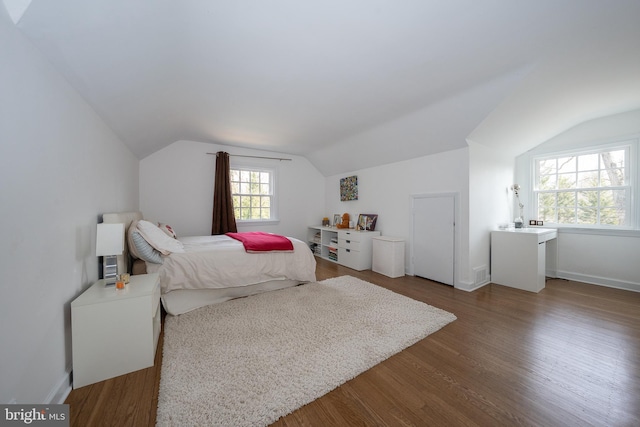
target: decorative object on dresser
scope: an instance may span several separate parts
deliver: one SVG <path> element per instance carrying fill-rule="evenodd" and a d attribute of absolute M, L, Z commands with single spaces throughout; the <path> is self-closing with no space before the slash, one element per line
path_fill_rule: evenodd
<path fill-rule="evenodd" d="M 118 273 L 117 255 L 122 255 L 124 248 L 124 224 L 120 223 L 110 223 L 108 224 L 103 223 L 97 224 L 96 241 L 96 256 L 103 256 L 103 270 L 104 286 L 111 286 L 115 285 Z M 126 274 L 126 271 L 121 272 Z"/>
<path fill-rule="evenodd" d="M 350 217 L 348 213 L 344 213 L 342 216 L 341 221 L 339 224 L 336 224 L 336 227 L 340 229 L 348 229 L 350 225 Z"/>
<path fill-rule="evenodd" d="M 357 176 L 353 176 L 340 179 L 340 200 L 343 201 L 358 200 L 358 183 Z"/>
<path fill-rule="evenodd" d="M 334 214 L 333 219 L 333 226 L 336 227 L 341 223 L 342 219 L 341 215 L 339 214 Z"/>
<path fill-rule="evenodd" d="M 159 278 L 157 274 L 131 276 L 129 284 L 122 290 L 104 286 L 104 280 L 99 280 L 71 303 L 73 379 L 73 387 L 77 388 L 148 367 L 153 366 L 160 330 L 160 293 Z"/>
<path fill-rule="evenodd" d="M 378 216 L 377 214 L 360 214 L 358 220 L 356 228 L 358 230 L 374 231 L 376 224 Z"/>
<path fill-rule="evenodd" d="M 189 426 L 214 424 L 225 426 L 264 426 L 314 400 L 455 320 L 453 314 L 350 276 L 341 277 L 253 296 L 202 308 L 178 317 L 169 316 L 165 319 L 163 355 L 158 401 L 157 426 Z"/>

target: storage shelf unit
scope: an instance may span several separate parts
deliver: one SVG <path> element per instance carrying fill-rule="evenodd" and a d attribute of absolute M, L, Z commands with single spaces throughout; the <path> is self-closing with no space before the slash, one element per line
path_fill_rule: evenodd
<path fill-rule="evenodd" d="M 365 270 L 371 268 L 372 258 L 372 238 L 380 235 L 380 231 L 358 231 L 351 229 L 339 229 L 334 227 L 318 226 L 309 226 L 307 239 L 310 247 L 316 256 L 332 261 L 356 270 Z"/>

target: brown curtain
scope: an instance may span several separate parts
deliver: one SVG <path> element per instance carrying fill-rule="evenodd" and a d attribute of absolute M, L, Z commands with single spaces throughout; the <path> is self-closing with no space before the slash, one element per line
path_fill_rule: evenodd
<path fill-rule="evenodd" d="M 216 163 L 214 189 L 213 216 L 212 223 L 212 235 L 224 234 L 228 232 L 237 232 L 237 229 L 234 214 L 230 180 L 229 154 L 221 151 L 216 153 Z"/>

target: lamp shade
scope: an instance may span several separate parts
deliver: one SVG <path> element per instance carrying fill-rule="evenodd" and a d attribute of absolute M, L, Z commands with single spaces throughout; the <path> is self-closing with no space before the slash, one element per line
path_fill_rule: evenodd
<path fill-rule="evenodd" d="M 124 224 L 120 223 L 102 223 L 97 225 L 96 252 L 96 256 L 106 256 L 119 255 L 123 253 L 124 245 Z"/>

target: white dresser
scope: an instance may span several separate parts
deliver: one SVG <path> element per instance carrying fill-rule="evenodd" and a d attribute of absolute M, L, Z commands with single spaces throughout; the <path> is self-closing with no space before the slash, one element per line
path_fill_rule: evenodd
<path fill-rule="evenodd" d="M 315 255 L 328 260 L 333 261 L 350 268 L 361 271 L 362 270 L 371 269 L 372 263 L 372 238 L 380 235 L 380 231 L 359 231 L 352 229 L 340 229 L 335 227 L 315 226 L 308 226 L 308 242 L 311 249 Z"/>
<path fill-rule="evenodd" d="M 500 230 L 491 232 L 491 281 L 497 284 L 534 292 L 539 292 L 545 287 L 546 265 L 546 246 L 548 242 L 557 238 L 557 230 L 540 228 L 523 228 L 519 229 Z"/>
<path fill-rule="evenodd" d="M 73 386 L 76 388 L 141 369 L 153 366 L 161 325 L 160 293 L 159 278 L 157 274 L 131 275 L 130 282 L 124 290 L 116 290 L 114 286 L 104 287 L 104 280 L 99 280 L 71 303 L 73 376 Z"/>
<path fill-rule="evenodd" d="M 338 229 L 338 262 L 343 265 L 358 271 L 371 269 L 372 263 L 372 238 L 380 235 L 380 231 L 358 231 L 351 229 Z"/>

